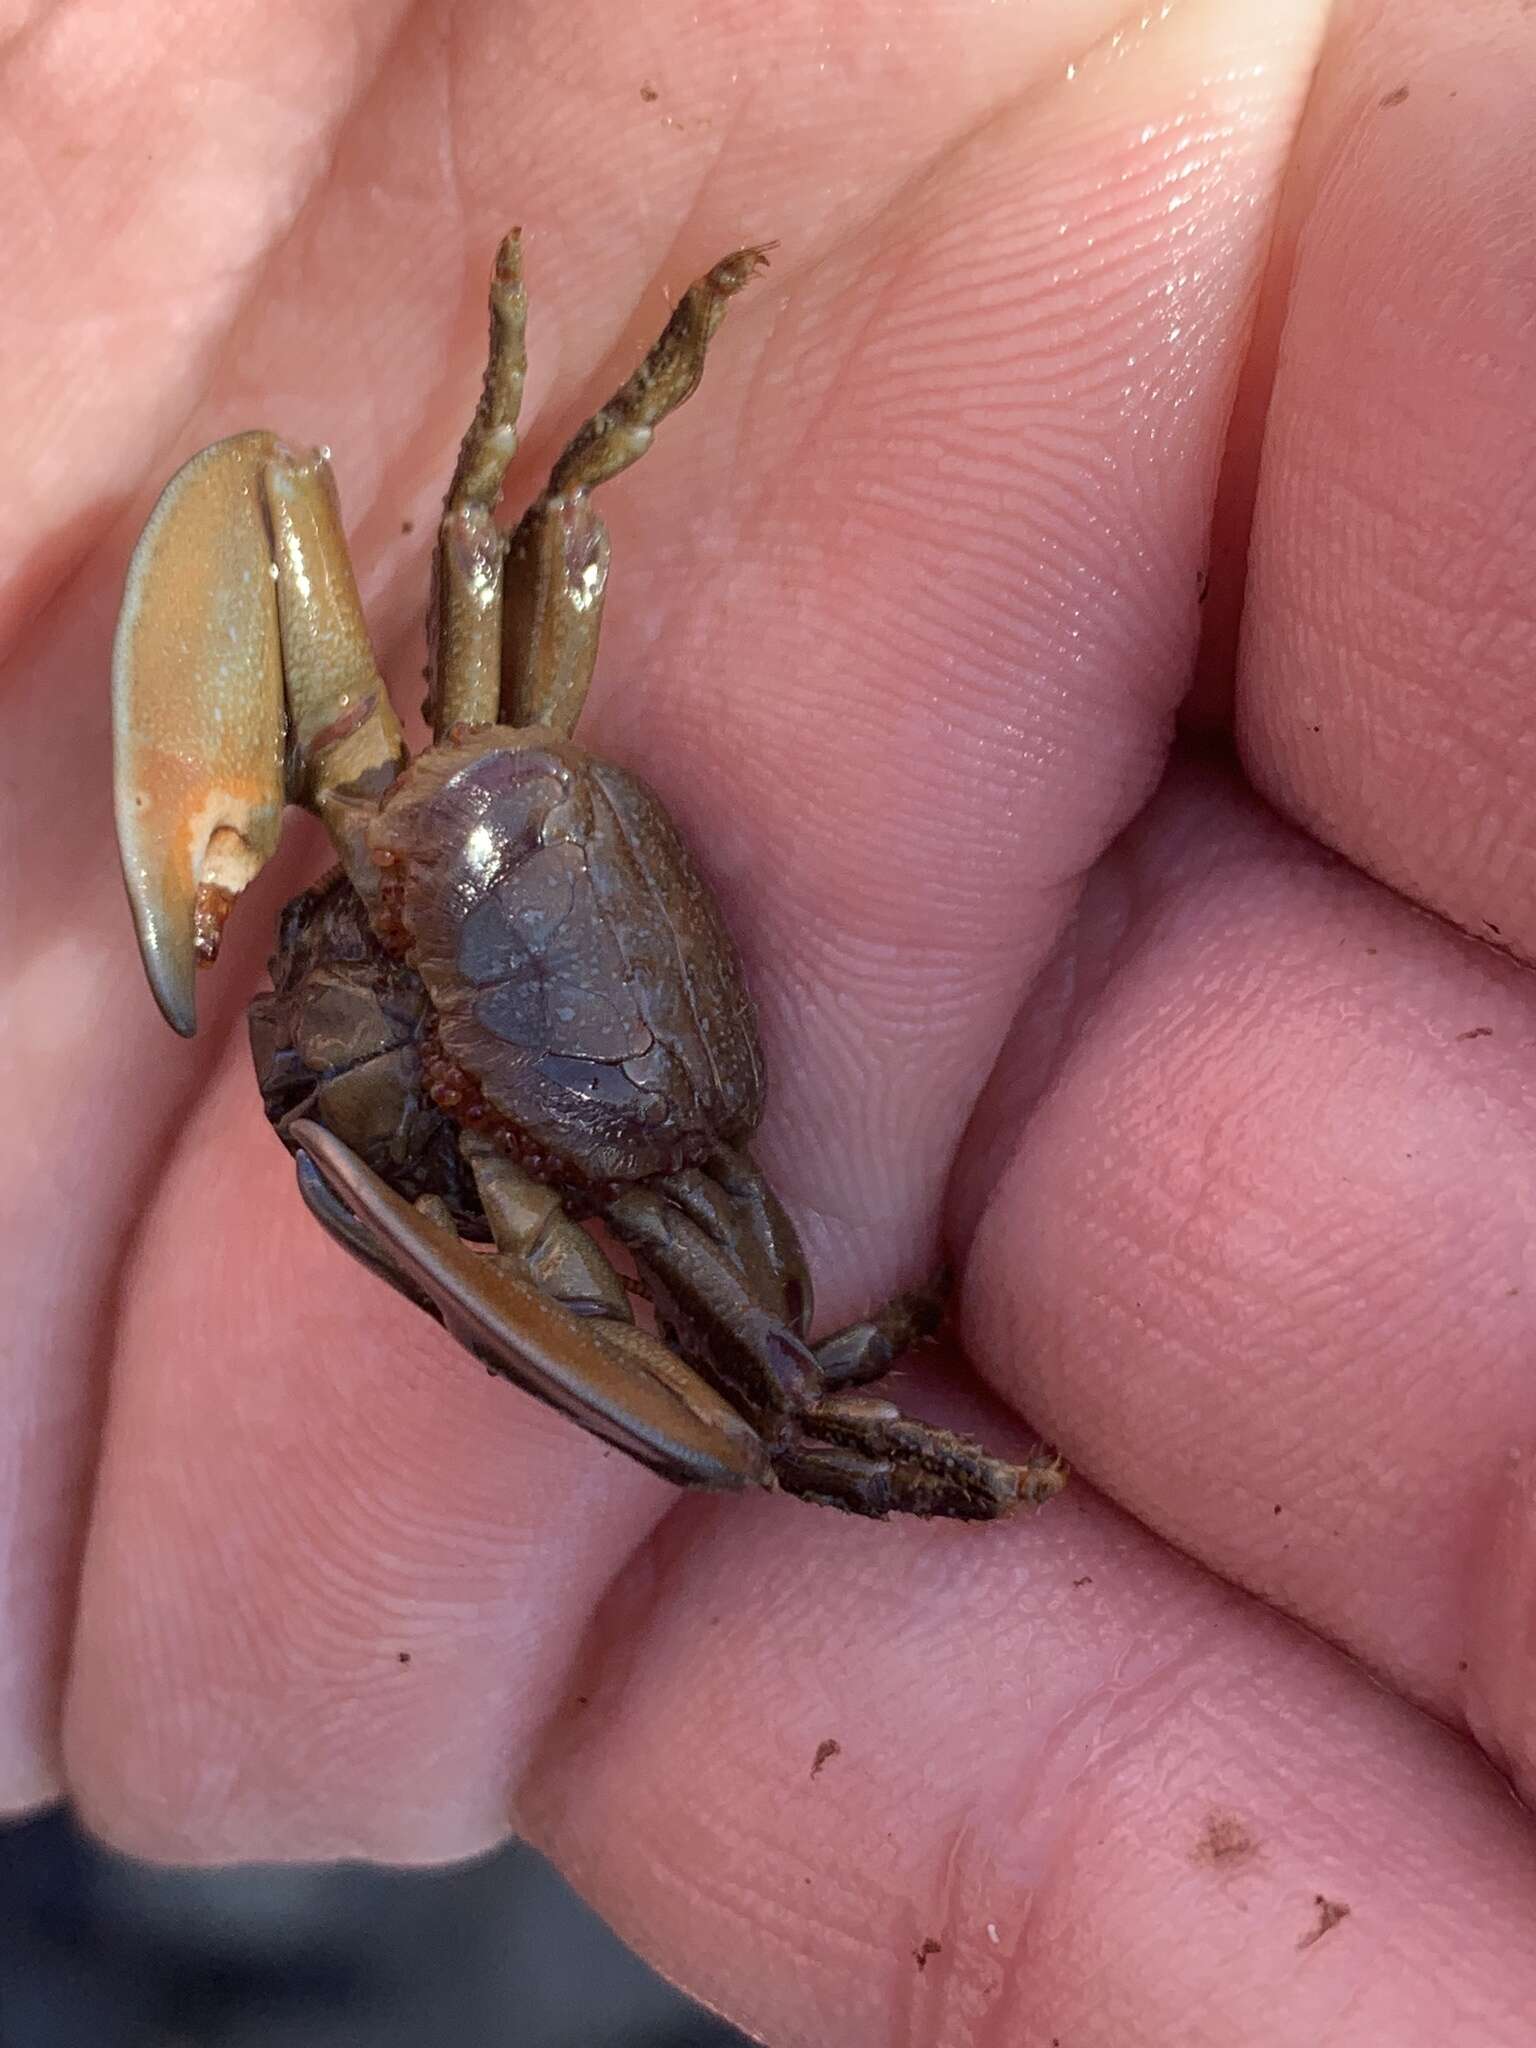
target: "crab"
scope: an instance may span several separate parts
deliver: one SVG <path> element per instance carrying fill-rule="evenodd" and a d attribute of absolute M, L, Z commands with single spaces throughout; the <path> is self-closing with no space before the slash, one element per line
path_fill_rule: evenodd
<path fill-rule="evenodd" d="M 758 1026 L 740 958 L 712 893 L 660 801 L 639 779 L 573 740 L 594 667 L 610 548 L 591 493 L 642 456 L 661 420 L 694 392 L 727 304 L 766 263 L 761 247 L 734 252 L 690 287 L 637 372 L 574 436 L 515 528 L 497 522 L 526 369 L 520 237 L 514 229 L 497 252 L 484 389 L 460 450 L 437 536 L 428 624 L 428 746 L 411 758 L 369 645 L 326 450 L 299 450 L 267 430 L 238 434 L 196 454 L 164 488 L 131 559 L 113 657 L 117 818 L 125 876 L 148 980 L 168 1022 L 186 1036 L 195 1030 L 195 967 L 214 958 L 230 906 L 276 848 L 285 801 L 319 817 L 339 865 L 283 911 L 270 991 L 251 1004 L 250 1037 L 267 1114 L 295 1159 L 302 1199 L 340 1245 L 446 1327 L 478 1359 L 679 1486 L 773 1489 L 854 1512 L 992 1519 L 1056 1492 L 1062 1468 L 1044 1451 L 1016 1464 L 863 1390 L 939 1321 L 938 1288 L 903 1296 L 813 1343 L 813 1284 L 792 1222 L 750 1153 L 765 1093 Z"/>

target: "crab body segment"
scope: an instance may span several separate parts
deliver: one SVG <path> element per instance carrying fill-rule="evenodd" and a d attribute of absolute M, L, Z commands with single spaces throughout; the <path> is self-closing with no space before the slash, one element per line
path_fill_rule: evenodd
<path fill-rule="evenodd" d="M 228 908 L 274 848 L 284 801 L 302 803 L 325 823 L 340 867 L 284 910 L 271 990 L 251 1005 L 251 1041 L 268 1115 L 296 1160 L 302 1197 L 338 1242 L 448 1328 L 480 1359 L 679 1484 L 774 1487 L 853 1511 L 993 1518 L 1057 1491 L 1062 1472 L 1044 1453 L 1017 1465 L 860 1391 L 938 1321 L 935 1291 L 901 1297 L 859 1324 L 812 1343 L 812 1283 L 794 1228 L 748 1150 L 763 1109 L 763 1058 L 742 964 L 715 899 L 657 796 L 572 738 L 595 662 L 609 544 L 590 492 L 639 457 L 660 420 L 693 392 L 726 304 L 766 260 L 759 249 L 730 256 L 688 290 L 641 368 L 572 440 L 536 502 L 510 534 L 496 520 L 522 389 L 524 301 L 517 234 L 502 243 L 492 281 L 490 361 L 439 526 L 429 621 L 431 745 L 412 761 L 372 660 L 326 458 L 256 432 L 205 449 L 166 486 L 132 562 L 113 662 L 119 835 L 146 968 L 164 1013 L 180 1031 L 195 1028 L 194 965 L 213 956 Z M 628 1251 L 639 1279 L 626 1279 L 584 1223 L 596 1217 Z M 655 1304 L 655 1329 L 635 1320 L 634 1293 Z"/>

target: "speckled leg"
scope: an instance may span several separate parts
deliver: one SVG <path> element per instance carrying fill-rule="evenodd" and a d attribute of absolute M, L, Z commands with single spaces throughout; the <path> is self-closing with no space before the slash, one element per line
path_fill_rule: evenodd
<path fill-rule="evenodd" d="M 609 559 L 608 532 L 589 498 L 592 489 L 622 472 L 646 452 L 658 423 L 692 394 L 701 379 L 708 343 L 722 320 L 728 300 L 745 286 L 766 261 L 766 251 L 752 247 L 724 259 L 685 292 L 661 336 L 633 376 L 576 434 L 555 464 L 545 491 L 525 515 L 511 538 L 506 567 L 501 719 L 512 726 L 547 725 L 569 735 L 585 700 L 596 657 Z"/>
<path fill-rule="evenodd" d="M 423 709 L 439 739 L 456 723 L 495 723 L 500 695 L 503 565 L 508 539 L 494 517 L 507 470 L 517 446 L 516 424 L 525 379 L 525 295 L 521 270 L 519 230 L 512 230 L 498 251 L 490 292 L 490 346 L 480 402 L 463 441 L 439 529 L 428 618 L 428 699 Z"/>
<path fill-rule="evenodd" d="M 863 1394 L 830 1394 L 803 1419 L 808 1437 L 774 1456 L 775 1473 L 782 1488 L 809 1500 L 878 1518 L 893 1512 L 971 1520 L 996 1520 L 1018 1507 L 1039 1505 L 1061 1489 L 1066 1474 L 1059 1460 L 1039 1452 L 1020 1465 L 993 1457 L 974 1441 L 902 1415 L 895 1405 Z"/>

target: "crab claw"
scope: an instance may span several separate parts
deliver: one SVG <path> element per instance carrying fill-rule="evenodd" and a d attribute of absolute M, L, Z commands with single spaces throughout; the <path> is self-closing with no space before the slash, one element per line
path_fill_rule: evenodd
<path fill-rule="evenodd" d="M 164 1016 L 184 1036 L 195 1031 L 195 967 L 214 958 L 229 908 L 276 848 L 286 795 L 318 812 L 347 862 L 350 796 L 375 796 L 404 762 L 401 734 L 372 658 L 326 455 L 293 450 L 268 431 L 251 431 L 215 444 L 189 460 L 162 492 L 131 558 L 113 652 L 113 706 L 117 827 L 124 871 L 147 975 Z"/>
<path fill-rule="evenodd" d="M 132 556 L 113 652 L 116 827 L 146 975 L 166 1020 L 185 1037 L 196 1030 L 194 967 L 216 955 L 223 917 L 276 847 L 284 798 L 285 707 L 277 596 L 263 494 L 263 471 L 280 444 L 268 432 L 249 432 L 216 444 L 191 459 L 163 490 Z"/>

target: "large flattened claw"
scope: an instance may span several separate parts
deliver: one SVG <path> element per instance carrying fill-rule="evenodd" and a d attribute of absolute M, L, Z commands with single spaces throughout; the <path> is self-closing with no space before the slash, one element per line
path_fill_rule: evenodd
<path fill-rule="evenodd" d="M 148 978 L 166 1019 L 185 1036 L 195 1029 L 195 967 L 215 956 L 228 908 L 276 848 L 285 796 L 319 814 L 355 881 L 363 816 L 405 760 L 401 731 L 375 667 L 325 452 L 294 450 L 268 431 L 252 431 L 215 444 L 186 463 L 162 493 L 131 559 L 112 660 L 117 821 L 124 871 Z"/>
<path fill-rule="evenodd" d="M 185 1037 L 195 1031 L 195 968 L 199 957 L 212 958 L 224 912 L 277 846 L 283 803 L 286 722 L 278 606 L 263 488 L 263 472 L 280 445 L 273 434 L 256 430 L 219 442 L 193 457 L 166 486 L 132 555 L 114 646 L 112 680 L 117 828 L 124 872 L 146 972 L 163 1015 Z"/>
<path fill-rule="evenodd" d="M 576 1313 L 545 1293 L 508 1258 L 487 1256 L 398 1196 L 346 1145 L 318 1123 L 298 1119 L 285 1132 L 349 1213 L 358 1230 L 332 1232 L 377 1272 L 385 1273 L 412 1298 L 426 1297 L 450 1333 L 492 1371 L 508 1378 L 675 1484 L 730 1490 L 774 1484 L 767 1451 L 751 1425 L 672 1352 L 634 1325 Z M 374 1256 L 360 1248 L 356 1232 L 378 1246 Z"/>

